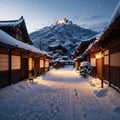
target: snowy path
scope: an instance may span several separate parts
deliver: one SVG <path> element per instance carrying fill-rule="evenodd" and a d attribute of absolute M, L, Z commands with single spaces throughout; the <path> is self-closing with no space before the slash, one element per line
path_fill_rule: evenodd
<path fill-rule="evenodd" d="M 100 89 L 100 84 L 99 80 L 96 80 L 91 77 L 87 79 L 81 78 L 78 74 L 77 72 L 72 69 L 60 69 L 56 70 L 54 69 L 50 71 L 43 77 L 39 77 L 34 80 L 34 82 L 26 82 L 24 81 L 19 83 L 15 85 L 10 86 L 0 90 L 0 120 L 120 120 L 120 94 L 111 88 L 107 87 L 106 85 L 104 89 Z"/>

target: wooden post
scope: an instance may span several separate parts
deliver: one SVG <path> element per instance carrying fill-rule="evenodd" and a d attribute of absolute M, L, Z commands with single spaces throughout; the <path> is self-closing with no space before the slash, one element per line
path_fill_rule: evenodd
<path fill-rule="evenodd" d="M 20 68 L 21 66 L 20 71 L 20 80 L 22 80 L 22 51 L 20 54 L 20 63 L 21 61 Z"/>
<path fill-rule="evenodd" d="M 103 62 L 104 58 L 105 57 L 100 58 L 102 59 L 102 78 L 101 83 L 101 87 L 102 89 L 104 87 L 103 78 L 104 80 L 103 76 L 103 72 L 104 68 L 103 70 L 104 66 L 104 60 Z M 102 54 L 103 54 L 103 53 L 102 52 Z"/>
<path fill-rule="evenodd" d="M 11 85 L 12 83 L 12 74 L 11 76 L 12 72 L 12 54 L 11 56 L 12 52 L 13 51 L 9 50 L 9 80 L 8 84 Z"/>
<path fill-rule="evenodd" d="M 109 50 L 109 87 L 111 83 L 110 76 L 111 78 L 110 73 L 110 47 Z"/>
<path fill-rule="evenodd" d="M 44 59 L 44 71 L 43 75 L 45 78 L 46 68 L 46 64 L 45 66 L 46 62 L 46 59 Z"/>
<path fill-rule="evenodd" d="M 39 75 L 40 73 L 40 56 L 39 59 L 38 57 L 39 61 L 38 64 L 39 62 L 38 68 L 39 66 Z"/>
<path fill-rule="evenodd" d="M 44 74 L 45 72 L 45 59 L 43 59 L 44 61 Z"/>
<path fill-rule="evenodd" d="M 103 83 L 103 79 L 102 77 L 101 84 L 101 88 L 105 87 L 104 86 Z"/>
<path fill-rule="evenodd" d="M 32 61 L 32 65 L 33 69 L 32 67 L 33 71 L 32 73 L 34 74 L 32 74 L 35 78 L 35 70 L 34 59 L 35 59 L 33 55 Z"/>

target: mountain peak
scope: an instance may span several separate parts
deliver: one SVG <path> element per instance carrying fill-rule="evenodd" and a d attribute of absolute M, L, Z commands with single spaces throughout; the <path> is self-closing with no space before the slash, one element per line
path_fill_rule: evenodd
<path fill-rule="evenodd" d="M 59 19 L 54 25 L 45 27 L 44 28 L 40 30 L 30 34 L 30 37 L 35 47 L 40 48 L 42 50 L 49 52 L 50 55 L 53 56 L 53 62 L 58 61 L 58 59 L 65 58 L 62 56 L 67 56 L 68 60 L 72 59 L 71 58 L 71 55 L 75 50 L 78 45 L 81 41 L 86 40 L 92 37 L 97 34 L 97 33 L 88 29 L 83 28 L 75 24 L 74 24 L 65 18 L 61 18 L 63 19 Z M 64 47 L 67 50 L 66 53 L 62 52 L 59 51 L 59 44 L 60 45 L 63 47 L 61 48 L 64 52 Z M 57 50 L 56 48 L 57 45 Z M 52 50 L 51 48 L 52 46 Z"/>
<path fill-rule="evenodd" d="M 55 25 L 66 24 L 72 24 L 72 21 L 69 21 L 69 20 L 65 18 L 62 18 L 58 20 L 57 21 L 55 24 Z"/>

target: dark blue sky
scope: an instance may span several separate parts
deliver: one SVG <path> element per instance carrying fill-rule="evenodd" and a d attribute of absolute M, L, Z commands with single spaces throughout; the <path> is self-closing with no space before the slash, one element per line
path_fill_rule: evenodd
<path fill-rule="evenodd" d="M 57 20 L 61 18 L 67 18 L 72 21 L 73 21 L 73 23 L 80 25 L 86 28 L 89 28 L 93 30 L 98 30 L 96 31 L 102 30 L 105 25 L 106 25 L 112 14 L 119 0 L 0 0 L 0 20 L 18 19 L 20 16 L 24 16 L 27 25 L 28 31 L 29 33 L 36 30 L 41 28 L 45 26 L 48 26 L 55 23 L 56 21 Z"/>

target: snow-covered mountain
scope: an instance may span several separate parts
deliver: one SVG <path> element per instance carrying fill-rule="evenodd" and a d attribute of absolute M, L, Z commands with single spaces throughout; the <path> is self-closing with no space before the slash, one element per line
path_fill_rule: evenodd
<path fill-rule="evenodd" d="M 72 21 L 67 20 L 69 19 L 63 18 L 61 19 L 60 19 L 53 25 L 45 27 L 41 29 L 30 34 L 30 37 L 35 47 L 40 48 L 42 50 L 44 50 L 48 52 L 52 55 L 53 55 L 53 51 L 52 50 L 50 51 L 49 47 L 52 46 L 61 45 L 68 50 L 68 51 L 67 55 L 69 56 L 70 54 L 74 52 L 75 48 L 77 47 L 81 40 L 82 40 L 82 41 L 87 39 L 97 34 L 97 32 L 93 31 L 92 31 L 88 29 L 83 28 L 77 25 L 72 23 Z M 59 55 L 58 56 L 59 58 Z"/>

